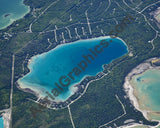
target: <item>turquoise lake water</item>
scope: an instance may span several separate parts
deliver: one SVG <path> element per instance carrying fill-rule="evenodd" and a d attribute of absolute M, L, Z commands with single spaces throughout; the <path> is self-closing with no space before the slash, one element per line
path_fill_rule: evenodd
<path fill-rule="evenodd" d="M 103 69 L 102 65 L 105 64 L 110 63 L 111 61 L 116 59 L 122 56 L 127 53 L 128 53 L 128 50 L 126 44 L 121 40 L 116 38 L 111 40 L 113 41 L 111 42 L 108 41 L 112 39 L 111 38 L 105 37 L 101 37 L 99 38 L 87 40 L 82 40 L 67 44 L 61 45 L 50 51 L 46 53 L 32 57 L 29 65 L 28 66 L 31 71 L 31 72 L 26 75 L 20 79 L 18 81 L 18 85 L 19 84 L 21 88 L 30 88 L 30 89 L 35 91 L 35 92 L 39 93 L 40 96 L 44 96 L 48 94 L 44 93 L 47 91 L 52 94 L 51 90 L 56 88 L 61 93 L 56 97 L 56 101 L 64 101 L 70 96 L 74 93 L 73 85 L 80 82 L 84 77 L 88 75 L 93 76 L 102 71 Z M 58 80 L 62 77 L 60 76 L 65 76 L 62 81 L 66 84 L 70 81 L 71 83 L 66 87 L 62 86 Z M 105 40 L 105 41 L 109 42 L 109 46 L 105 48 L 102 47 L 105 45 L 100 45 L 101 40 Z M 94 50 L 96 45 L 99 45 L 98 50 L 102 49 L 104 50 L 100 53 L 96 53 Z M 85 69 L 83 68 L 85 64 L 81 62 L 81 69 L 78 64 L 80 64 L 81 61 L 85 61 L 88 65 Z M 87 57 L 89 58 L 88 62 L 84 57 L 81 56 L 86 56 L 89 54 L 93 57 Z M 56 82 L 62 89 L 63 87 L 63 91 L 58 88 L 55 84 Z M 73 71 L 74 68 L 74 73 L 72 73 L 71 78 L 68 74 Z M 95 55 L 88 49 L 92 49 L 96 55 Z M 75 69 L 76 66 L 79 70 Z"/>
<path fill-rule="evenodd" d="M 23 4 L 23 0 L 0 0 L 0 29 L 2 29 L 8 26 L 13 23 L 13 21 L 17 20 L 23 17 L 24 16 L 26 16 L 24 15 L 30 11 L 28 10 L 30 10 L 28 6 L 26 6 Z"/>
<path fill-rule="evenodd" d="M 3 128 L 4 127 L 3 123 L 3 119 L 4 118 L 0 117 L 0 128 Z"/>
<path fill-rule="evenodd" d="M 141 104 L 144 108 L 148 108 L 150 110 L 154 112 L 160 112 L 160 70 L 152 69 L 150 69 L 141 74 L 134 77 L 133 78 L 132 83 L 133 81 L 134 86 L 136 89 L 137 95 L 140 100 Z M 159 118 L 160 120 L 160 116 L 159 114 Z"/>

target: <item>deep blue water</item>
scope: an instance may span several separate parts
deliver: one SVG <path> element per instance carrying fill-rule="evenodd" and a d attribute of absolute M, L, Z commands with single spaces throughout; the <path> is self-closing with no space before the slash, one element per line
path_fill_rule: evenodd
<path fill-rule="evenodd" d="M 0 0 L 0 29 L 2 29 L 8 26 L 13 23 L 13 21 L 17 20 L 21 18 L 27 13 L 28 13 L 30 9 L 29 8 L 29 7 L 24 5 L 23 2 L 23 0 Z"/>
<path fill-rule="evenodd" d="M 44 96 L 46 91 L 47 91 L 52 94 L 51 90 L 56 88 L 60 93 L 58 97 L 56 97 L 56 101 L 61 100 L 63 101 L 73 94 L 73 89 L 69 88 L 76 84 L 77 83 L 78 83 L 87 75 L 93 76 L 102 71 L 103 69 L 102 65 L 110 63 L 111 61 L 116 59 L 122 56 L 128 52 L 127 46 L 125 44 L 122 40 L 116 38 L 111 40 L 113 41 L 111 42 L 108 41 L 112 39 L 111 38 L 105 37 L 101 37 L 99 38 L 87 40 L 82 40 L 67 44 L 63 45 L 61 45 L 50 51 L 46 53 L 32 57 L 31 62 L 29 65 L 31 72 L 26 75 L 22 78 L 18 80 L 19 85 L 23 88 L 29 88 Z M 109 42 L 109 46 L 105 48 L 103 48 L 103 46 L 105 45 L 100 45 L 100 43 L 102 39 L 108 42 Z M 62 79 L 62 84 L 66 84 L 70 81 L 71 83 L 66 87 L 62 87 L 64 86 L 60 84 L 59 80 L 61 76 L 65 76 L 66 77 Z M 83 71 L 82 67 L 84 63 L 81 63 L 81 69 L 79 65 L 81 61 L 85 61 L 86 62 L 88 66 Z M 96 53 L 95 49 L 94 51 L 96 45 L 100 46 L 96 48 L 99 50 L 102 48 L 104 49 L 101 53 Z M 83 55 L 88 56 L 86 55 L 90 54 L 89 60 L 84 59 Z M 54 84 L 57 83 L 63 90 L 63 91 Z M 92 53 L 89 49 L 92 49 L 96 55 Z M 71 72 L 74 72 L 69 75 L 67 75 Z M 79 70 L 77 70 L 78 67 Z"/>
<path fill-rule="evenodd" d="M 0 128 L 3 128 L 4 127 L 3 123 L 3 119 L 4 118 L 0 117 Z"/>

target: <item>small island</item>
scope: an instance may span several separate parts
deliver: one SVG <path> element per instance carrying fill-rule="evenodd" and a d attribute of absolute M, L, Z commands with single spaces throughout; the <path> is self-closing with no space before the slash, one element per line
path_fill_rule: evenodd
<path fill-rule="evenodd" d="M 4 15 L 4 18 L 6 18 L 12 14 L 8 13 Z"/>

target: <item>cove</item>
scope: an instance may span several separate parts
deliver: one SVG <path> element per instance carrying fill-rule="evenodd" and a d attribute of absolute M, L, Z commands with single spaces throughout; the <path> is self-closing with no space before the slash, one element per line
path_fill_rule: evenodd
<path fill-rule="evenodd" d="M 112 61 L 128 53 L 127 45 L 120 39 L 118 38 L 111 38 L 107 36 L 108 37 L 101 37 L 92 39 L 82 40 L 66 44 L 60 45 L 53 49 L 48 52 L 38 55 L 32 57 L 29 62 L 28 67 L 31 71 L 23 77 L 18 80 L 17 82 L 20 88 L 23 89 L 27 89 L 27 88 L 35 92 L 36 96 L 40 97 L 44 97 L 47 95 L 46 92 L 47 91 L 55 96 L 56 95 L 54 94 L 60 92 L 58 96 L 55 97 L 55 101 L 57 102 L 66 100 L 75 93 L 76 89 L 75 85 L 79 83 L 87 76 L 94 76 L 98 73 L 102 71 L 103 71 L 103 66 L 104 64 L 108 64 Z M 88 64 L 87 65 L 84 70 L 81 66 L 85 66 L 84 64 L 80 65 L 80 61 L 84 61 Z M 105 48 L 105 44 L 100 44 L 102 40 L 104 40 L 110 44 L 106 47 Z M 94 50 L 97 45 L 98 52 L 102 48 L 102 52 L 97 53 Z M 67 86 L 62 86 L 61 82 L 66 85 L 69 80 L 70 78 L 70 84 Z M 65 77 L 60 83 L 60 78 L 64 77 L 65 75 Z M 80 69 L 73 72 L 73 68 L 74 70 L 76 68 Z M 55 88 L 54 93 L 53 92 L 53 88 L 54 90 Z M 55 90 L 59 91 L 55 92 Z M 75 74 L 77 73 L 78 75 Z M 74 79 L 71 78 L 73 77 Z"/>
<path fill-rule="evenodd" d="M 0 0 L 0 20 L 1 18 L 0 23 L 0 29 L 3 29 L 10 25 L 15 21 L 25 16 L 25 14 L 27 14 L 30 10 L 31 9 L 27 6 L 23 4 L 23 0 Z"/>

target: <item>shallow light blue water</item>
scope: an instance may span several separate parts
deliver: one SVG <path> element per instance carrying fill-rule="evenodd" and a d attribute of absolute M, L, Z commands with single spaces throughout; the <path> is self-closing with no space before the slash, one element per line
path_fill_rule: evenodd
<path fill-rule="evenodd" d="M 23 2 L 23 0 L 0 0 L 0 29 L 2 29 L 8 26 L 13 23 L 13 21 L 17 20 L 21 18 L 27 13 L 28 13 L 30 9 L 29 8 L 29 7 L 24 5 Z M 6 14 L 10 14 L 9 15 L 5 17 Z"/>
<path fill-rule="evenodd" d="M 58 102 L 58 100 L 64 101 L 70 96 L 73 94 L 73 90 L 69 88 L 77 83 L 78 83 L 87 75 L 93 76 L 102 71 L 103 70 L 102 65 L 105 64 L 110 63 L 111 61 L 116 59 L 122 56 L 127 53 L 128 53 L 127 46 L 119 39 L 112 39 L 112 42 L 110 42 L 108 47 L 104 48 L 103 47 L 103 45 L 100 45 L 101 40 L 104 39 L 109 42 L 110 38 L 102 37 L 100 38 L 88 40 L 83 40 L 77 41 L 72 43 L 59 46 L 56 48 L 46 53 L 32 57 L 31 62 L 29 65 L 31 72 L 26 75 L 22 78 L 18 80 L 19 85 L 24 88 L 25 87 L 29 88 L 37 92 L 41 95 L 46 95 L 45 91 L 47 91 L 52 94 L 51 90 L 57 88 L 60 92 L 59 96 L 55 98 Z M 62 83 L 67 85 L 68 81 L 72 82 L 66 87 L 60 84 L 59 80 L 61 76 L 65 76 L 67 78 L 63 78 Z M 87 66 L 84 71 L 83 68 L 78 65 L 81 61 L 85 61 L 86 62 L 88 66 Z M 97 54 L 94 50 L 96 45 L 99 45 L 98 49 L 103 48 L 103 52 Z M 90 60 L 88 62 L 87 59 L 84 59 L 83 55 L 87 56 L 89 54 L 93 57 L 88 59 Z M 68 75 L 71 71 L 72 73 L 74 68 L 76 67 L 81 70 L 74 70 L 74 72 L 71 76 Z M 58 88 L 55 84 L 56 82 L 62 89 L 63 87 L 63 91 Z M 92 49 L 96 54 L 96 55 L 92 54 L 90 50 L 88 49 Z M 81 62 L 81 66 L 85 66 Z M 74 80 L 71 80 L 73 76 Z"/>
<path fill-rule="evenodd" d="M 139 98 L 144 105 L 153 111 L 158 112 L 160 112 L 160 70 L 152 69 L 150 69 L 148 70 L 142 74 L 138 75 L 133 78 L 134 86 L 136 87 L 138 95 Z M 144 98 L 146 99 L 144 103 Z"/>
<path fill-rule="evenodd" d="M 3 119 L 4 118 L 0 117 L 0 128 L 3 128 L 4 127 L 3 123 Z"/>

